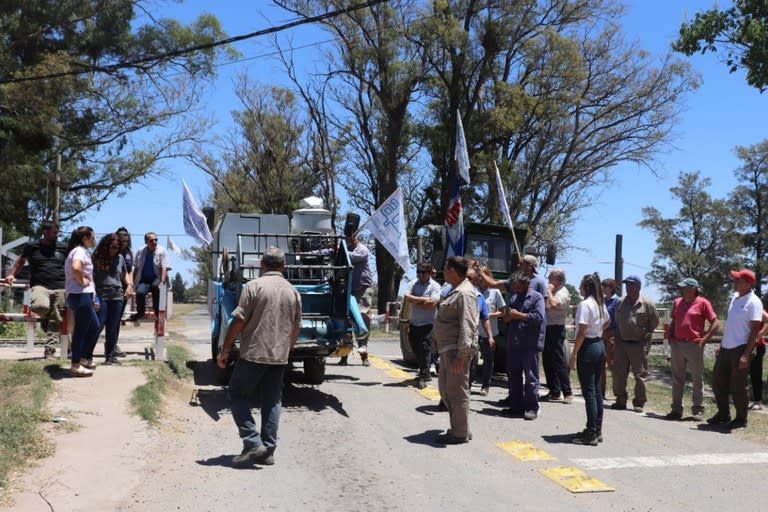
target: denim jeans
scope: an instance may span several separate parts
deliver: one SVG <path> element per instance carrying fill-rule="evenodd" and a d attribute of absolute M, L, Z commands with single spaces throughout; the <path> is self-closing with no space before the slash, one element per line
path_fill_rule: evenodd
<path fill-rule="evenodd" d="M 587 418 L 587 429 L 596 432 L 602 432 L 603 410 L 603 399 L 601 387 L 601 377 L 605 362 L 605 347 L 602 338 L 586 338 L 577 354 L 577 372 L 584 399 Z"/>
<path fill-rule="evenodd" d="M 137 318 L 141 318 L 144 316 L 146 309 L 146 294 L 151 292 L 152 296 L 152 306 L 155 314 L 157 317 L 159 310 L 159 306 L 160 292 L 159 287 L 161 283 L 159 278 L 155 278 L 152 282 L 141 280 L 136 289 L 136 293 L 135 297 L 136 303 L 136 312 Z"/>
<path fill-rule="evenodd" d="M 237 427 L 245 448 L 249 449 L 263 444 L 272 454 L 276 447 L 278 430 L 281 408 L 281 399 L 284 373 L 287 365 L 270 365 L 251 362 L 240 358 L 236 363 L 229 385 L 229 391 L 232 415 Z M 261 427 L 258 431 L 251 411 L 250 398 L 258 391 L 261 410 Z"/>
<path fill-rule="evenodd" d="M 94 293 L 71 293 L 67 295 L 67 304 L 72 311 L 74 316 L 74 328 L 71 339 L 72 349 L 72 353 L 71 360 L 73 364 L 79 364 L 82 358 L 87 358 L 90 345 L 90 341 L 98 337 L 99 327 L 99 322 L 93 303 L 94 297 Z"/>
<path fill-rule="evenodd" d="M 120 326 L 124 301 L 122 300 L 103 300 L 98 314 L 99 322 L 99 333 L 105 329 L 105 358 L 109 358 L 112 354 L 116 345 Z M 98 334 L 91 347 L 90 357 L 92 357 L 98 336 Z"/>
<path fill-rule="evenodd" d="M 490 386 L 494 370 L 494 362 L 495 352 L 491 348 L 488 338 L 483 337 L 479 337 L 479 346 L 483 362 L 480 372 L 480 380 L 482 388 L 489 388 Z"/>

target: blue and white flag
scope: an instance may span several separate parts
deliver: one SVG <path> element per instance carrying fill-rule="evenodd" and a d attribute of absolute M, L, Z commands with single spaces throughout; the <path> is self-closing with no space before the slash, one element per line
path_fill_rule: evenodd
<path fill-rule="evenodd" d="M 505 221 L 510 230 L 515 230 L 512 222 L 508 205 L 506 198 L 506 194 L 500 175 L 500 173 L 495 161 L 494 162 L 495 171 L 496 177 L 496 182 L 498 191 L 499 199 L 499 206 Z"/>
<path fill-rule="evenodd" d="M 394 258 L 407 274 L 410 268 L 410 263 L 404 214 L 403 193 L 399 186 L 394 193 L 385 201 L 378 208 L 365 224 L 369 231 L 384 247 Z"/>
<path fill-rule="evenodd" d="M 185 181 L 182 179 L 183 189 L 183 223 L 186 234 L 204 242 L 207 246 L 212 242 L 213 238 L 209 229 L 204 215 L 197 205 Z"/>
<path fill-rule="evenodd" d="M 469 173 L 470 165 L 466 140 L 460 115 L 457 108 L 456 121 L 456 138 L 455 155 L 454 155 L 457 165 L 459 176 L 468 184 L 470 184 L 470 178 Z"/>
<path fill-rule="evenodd" d="M 446 257 L 455 256 L 464 256 L 464 240 L 463 217 L 462 207 L 459 193 L 460 191 L 460 182 L 457 178 L 454 188 L 453 193 L 450 199 L 445 221 L 445 228 L 447 236 L 448 245 L 446 253 Z"/>

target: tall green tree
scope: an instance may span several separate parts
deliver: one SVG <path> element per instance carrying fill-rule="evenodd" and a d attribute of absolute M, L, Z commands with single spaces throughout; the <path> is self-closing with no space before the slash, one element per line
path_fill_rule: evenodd
<path fill-rule="evenodd" d="M 205 78 L 212 76 L 216 49 L 180 54 L 169 53 L 193 45 L 210 43 L 224 36 L 215 17 L 203 14 L 189 26 L 170 19 L 153 19 L 149 14 L 151 0 L 10 0 L 0 3 L 0 121 L 0 151 L 4 184 L 0 193 L 4 206 L 0 211 L 0 224 L 26 232 L 39 220 L 55 217 L 54 187 L 61 189 L 60 222 L 67 222 L 111 197 L 120 195 L 146 175 L 162 172 L 162 161 L 182 152 L 186 144 L 200 137 L 206 125 L 192 116 Z M 61 173 L 54 173 L 58 154 L 62 157 Z"/>
<path fill-rule="evenodd" d="M 672 44 L 674 50 L 690 56 L 696 53 L 717 53 L 732 73 L 743 68 L 746 72 L 747 83 L 762 92 L 768 87 L 768 4 L 763 0 L 735 0 L 732 7 L 725 9 L 714 8 L 696 13 L 693 21 L 681 24 L 679 39 Z"/>
<path fill-rule="evenodd" d="M 186 302 L 187 298 L 186 293 L 186 285 L 180 273 L 177 272 L 174 277 L 171 285 L 174 303 L 182 303 Z"/>
<path fill-rule="evenodd" d="M 235 92 L 242 105 L 241 110 L 234 112 L 235 131 L 222 145 L 216 153 L 200 151 L 201 157 L 192 157 L 194 162 L 211 177 L 213 184 L 212 201 L 220 212 L 257 212 L 279 214 L 287 214 L 296 209 L 301 199 L 313 194 L 318 187 L 321 178 L 307 165 L 306 152 L 308 147 L 304 126 L 304 113 L 292 92 L 284 88 L 267 86 L 241 76 L 237 83 Z"/>
<path fill-rule="evenodd" d="M 737 146 L 735 150 L 738 157 L 743 164 L 733 172 L 739 184 L 730 194 L 730 201 L 733 206 L 732 212 L 737 212 L 742 218 L 744 223 L 743 242 L 751 267 L 755 269 L 757 280 L 755 287 L 756 292 L 762 297 L 762 283 L 768 272 L 768 140 L 749 146 Z"/>
<path fill-rule="evenodd" d="M 727 200 L 714 198 L 706 191 L 712 181 L 702 177 L 699 172 L 680 173 L 677 186 L 670 188 L 673 198 L 681 204 L 677 216 L 666 218 L 654 207 L 643 207 L 643 219 L 638 225 L 654 233 L 656 240 L 656 249 L 648 279 L 657 284 L 662 293 L 662 301 L 669 301 L 680 295 L 676 284 L 686 277 L 692 277 L 698 280 L 702 287 L 702 294 L 710 300 L 717 311 L 725 311 L 732 280 L 726 278 L 729 271 L 743 263 L 740 217 L 735 215 Z"/>

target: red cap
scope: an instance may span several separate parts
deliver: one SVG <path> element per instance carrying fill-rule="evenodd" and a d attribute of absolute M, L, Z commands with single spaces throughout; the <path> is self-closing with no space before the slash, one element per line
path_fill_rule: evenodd
<path fill-rule="evenodd" d="M 737 271 L 730 271 L 731 276 L 736 279 L 741 279 L 749 284 L 753 284 L 756 282 L 756 278 L 755 274 L 750 270 L 746 269 L 742 269 Z"/>

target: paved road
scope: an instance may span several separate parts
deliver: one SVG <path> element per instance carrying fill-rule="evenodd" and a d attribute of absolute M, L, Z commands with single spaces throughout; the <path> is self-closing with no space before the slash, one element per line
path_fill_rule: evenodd
<path fill-rule="evenodd" d="M 203 312 L 186 316 L 187 324 L 182 330 L 200 361 L 195 367 L 195 384 L 200 402 L 190 406 L 185 395 L 172 411 L 144 480 L 118 510 L 126 511 L 205 510 L 316 510 L 353 511 L 553 510 L 586 511 L 675 510 L 761 509 L 762 485 L 768 465 L 768 448 L 726 434 L 704 430 L 694 422 L 667 422 L 652 413 L 606 411 L 604 442 L 598 448 L 570 445 L 568 435 L 583 428 L 585 416 L 582 404 L 543 404 L 539 419 L 531 422 L 499 416 L 495 401 L 505 396 L 502 387 L 494 387 L 488 398 L 473 394 L 471 424 L 475 439 L 467 445 L 443 447 L 433 443 L 433 437 L 447 427 L 447 415 L 437 411 L 437 402 L 410 385 L 411 370 L 397 364 L 400 357 L 397 340 L 371 340 L 370 349 L 377 356 L 372 367 L 364 368 L 354 356 L 349 367 L 328 366 L 328 380 L 320 386 L 304 384 L 300 371 L 292 374 L 286 387 L 275 466 L 242 470 L 231 467 L 230 458 L 241 449 L 227 405 L 226 390 L 213 384 L 213 366 L 208 359 L 207 318 Z M 607 487 L 611 491 L 572 493 L 566 487 L 575 484 L 577 489 Z M 561 478 L 560 484 L 545 474 Z M 573 477 L 574 470 L 586 476 Z"/>

